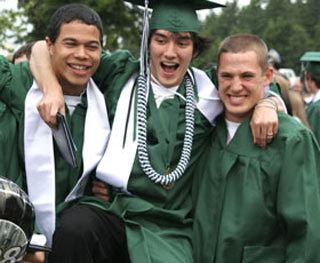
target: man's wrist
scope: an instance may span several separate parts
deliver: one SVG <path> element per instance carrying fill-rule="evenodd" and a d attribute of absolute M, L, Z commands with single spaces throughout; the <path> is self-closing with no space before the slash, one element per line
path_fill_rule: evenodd
<path fill-rule="evenodd" d="M 273 97 L 269 97 L 261 99 L 260 99 L 256 105 L 255 108 L 262 107 L 264 107 L 273 109 L 278 112 L 278 105 L 276 101 L 271 98 Z"/>

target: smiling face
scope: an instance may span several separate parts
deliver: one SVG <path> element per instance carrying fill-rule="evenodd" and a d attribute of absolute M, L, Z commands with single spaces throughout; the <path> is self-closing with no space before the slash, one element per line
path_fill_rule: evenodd
<path fill-rule="evenodd" d="M 233 53 L 229 52 L 221 54 L 217 71 L 219 86 L 219 91 L 220 97 L 224 104 L 225 108 L 225 116 L 228 120 L 236 122 L 241 122 L 250 115 L 259 99 L 263 98 L 264 88 L 271 82 L 273 74 L 272 68 L 263 71 L 258 61 L 258 57 L 254 51 L 247 51 L 245 52 Z"/>
<path fill-rule="evenodd" d="M 150 57 L 151 73 L 163 86 L 168 87 L 172 87 L 180 84 L 182 81 L 185 75 L 193 57 L 193 51 L 194 47 L 193 42 L 191 37 L 191 33 L 186 32 L 182 33 L 174 33 L 164 30 L 157 30 L 152 33 L 149 47 L 150 51 Z"/>
<path fill-rule="evenodd" d="M 48 38 L 46 39 L 51 59 L 51 63 L 54 71 L 61 85 L 62 85 L 64 94 L 69 95 L 80 95 L 82 91 L 86 88 L 87 83 L 98 67 L 100 60 L 101 47 L 100 40 L 100 33 L 97 27 L 93 25 L 88 25 L 79 21 L 73 21 L 73 22 L 62 24 L 59 34 L 54 43 Z"/>

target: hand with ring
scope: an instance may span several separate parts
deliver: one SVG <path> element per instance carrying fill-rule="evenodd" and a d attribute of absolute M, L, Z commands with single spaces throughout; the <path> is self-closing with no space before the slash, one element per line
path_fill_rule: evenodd
<path fill-rule="evenodd" d="M 275 135 L 271 132 L 268 132 L 266 136 L 267 143 L 270 143 L 272 140 L 274 136 Z"/>

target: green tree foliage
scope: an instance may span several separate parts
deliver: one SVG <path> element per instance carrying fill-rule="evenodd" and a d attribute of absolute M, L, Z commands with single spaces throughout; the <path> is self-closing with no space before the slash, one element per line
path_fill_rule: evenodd
<path fill-rule="evenodd" d="M 117 0 L 79 0 L 78 3 L 82 3 L 87 5 L 94 9 L 100 16 L 103 22 L 105 37 L 105 46 L 108 50 L 113 51 L 119 48 L 129 48 L 133 53 L 137 53 L 139 45 L 139 40 L 142 21 L 141 16 L 142 18 L 141 12 L 136 8 L 129 8 L 123 1 Z M 31 39 L 42 39 L 46 36 L 47 25 L 51 15 L 61 5 L 75 2 L 70 0 L 19 0 L 19 6 L 23 8 L 28 19 L 28 22 L 33 25 L 33 29 L 27 38 Z"/>
<path fill-rule="evenodd" d="M 298 74 L 300 67 L 299 59 L 305 51 L 320 51 L 319 37 L 320 33 L 320 7 L 319 0 L 251 0 L 248 6 L 240 8 L 237 0 L 229 0 L 226 8 L 222 8 L 221 12 L 211 12 L 203 22 L 201 36 L 208 38 L 213 41 L 210 49 L 205 54 L 194 61 L 194 65 L 202 68 L 214 64 L 219 43 L 228 35 L 240 32 L 254 33 L 263 38 L 269 47 L 277 50 L 281 55 L 284 67 L 293 67 Z M 99 13 L 104 24 L 105 42 L 105 48 L 111 51 L 121 48 L 130 49 L 136 56 L 138 53 L 142 20 L 142 14 L 139 9 L 126 5 L 120 0 L 79 0 L 79 2 L 89 5 Z M 10 33 L 14 32 L 18 43 L 32 40 L 43 39 L 46 33 L 46 26 L 51 15 L 57 8 L 63 4 L 74 2 L 69 0 L 19 0 L 19 6 L 27 19 L 22 24 L 14 26 L 17 17 L 22 15 L 21 11 L 17 12 L 7 12 L 0 14 L 0 48 Z M 29 22 L 34 28 L 25 36 L 21 33 L 26 32 L 25 26 Z"/>
<path fill-rule="evenodd" d="M 293 67 L 299 74 L 300 66 L 299 58 L 307 51 L 320 51 L 320 43 L 319 39 L 320 31 L 320 7 L 319 0 L 295 0 L 297 1 L 284 0 L 280 1 L 276 0 L 252 0 L 249 5 L 239 9 L 237 1 L 227 4 L 227 8 L 223 8 L 220 14 L 211 13 L 203 23 L 202 36 L 211 38 L 213 42 L 212 46 L 203 58 L 196 60 L 194 64 L 199 67 L 205 67 L 212 64 L 217 53 L 218 43 L 228 35 L 241 32 L 257 34 L 264 39 L 269 47 L 277 50 L 280 54 L 282 58 L 282 67 Z"/>
<path fill-rule="evenodd" d="M 10 47 L 6 46 L 6 44 L 9 40 L 10 42 L 14 41 L 18 43 L 22 42 L 26 34 L 27 30 L 26 24 L 25 21 L 26 19 L 23 15 L 23 11 L 4 10 L 0 12 L 0 49 L 2 49 L 6 50 L 10 52 L 14 52 L 13 51 Z"/>

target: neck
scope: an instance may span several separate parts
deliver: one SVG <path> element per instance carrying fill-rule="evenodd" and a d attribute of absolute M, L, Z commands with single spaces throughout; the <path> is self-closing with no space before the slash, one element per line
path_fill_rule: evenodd
<path fill-rule="evenodd" d="M 75 96 L 80 96 L 84 90 L 84 89 L 79 90 L 75 91 L 76 90 L 70 90 L 63 88 L 63 93 L 64 95 Z"/>
<path fill-rule="evenodd" d="M 164 87 L 162 88 L 167 88 L 169 89 L 175 87 L 180 86 L 181 82 L 179 84 L 170 86 L 167 86 L 163 84 L 155 77 L 151 74 L 151 82 L 152 82 L 158 85 L 159 86 Z"/>
<path fill-rule="evenodd" d="M 76 86 L 78 85 L 73 85 L 69 83 L 61 82 L 61 81 L 59 82 L 62 87 L 63 94 L 65 95 L 76 96 L 80 96 L 86 88 L 87 87 L 87 83 L 86 85 Z"/>

